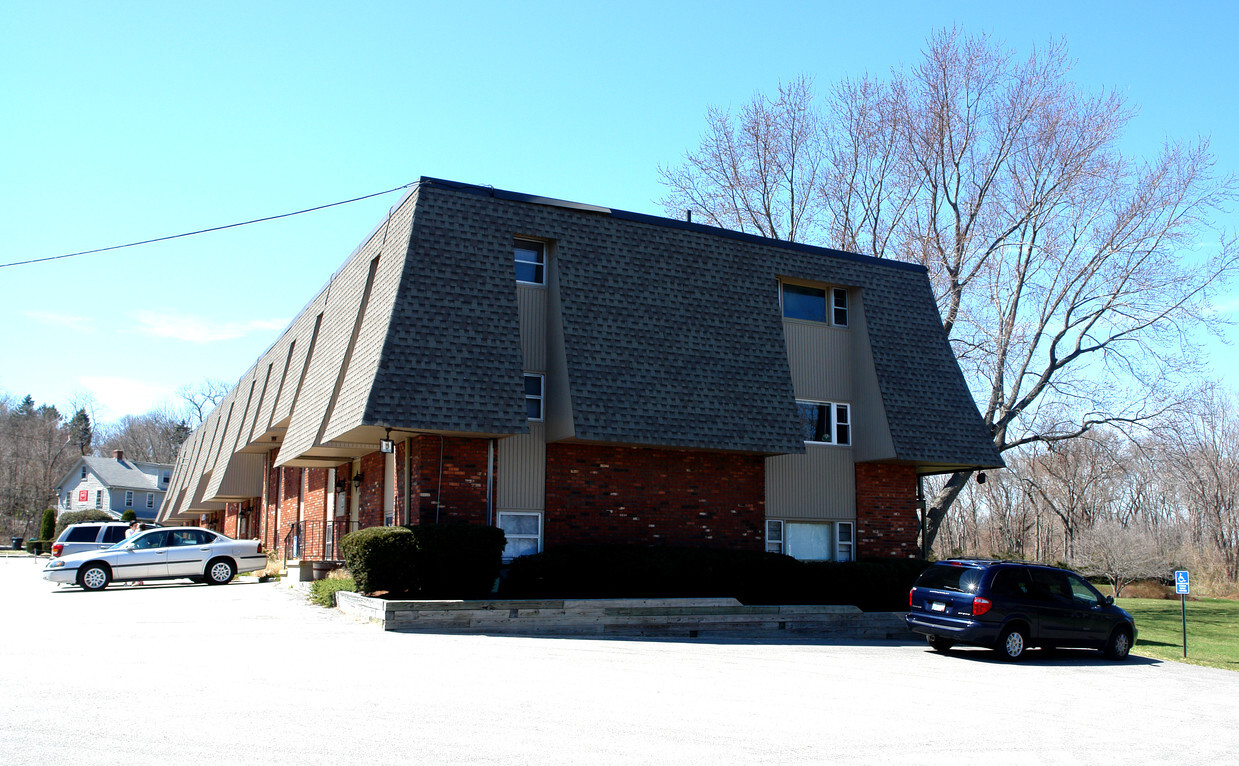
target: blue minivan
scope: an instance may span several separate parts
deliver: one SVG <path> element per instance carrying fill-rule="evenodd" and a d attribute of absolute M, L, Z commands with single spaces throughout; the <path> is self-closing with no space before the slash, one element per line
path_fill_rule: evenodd
<path fill-rule="evenodd" d="M 1086 579 L 1069 570 L 1022 562 L 979 559 L 952 559 L 932 564 L 917 580 L 909 594 L 909 611 L 905 619 L 910 630 L 925 635 L 931 648 L 944 653 L 957 643 L 993 648 L 1004 660 L 1019 660 L 1028 647 L 1076 647 L 1101 649 L 1109 659 L 1125 660 L 1138 635 L 1131 615 L 1115 605 L 1112 597 L 1101 595 Z"/>

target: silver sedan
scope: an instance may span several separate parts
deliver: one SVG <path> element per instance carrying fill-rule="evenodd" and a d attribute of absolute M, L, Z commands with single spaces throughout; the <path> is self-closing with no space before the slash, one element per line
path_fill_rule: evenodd
<path fill-rule="evenodd" d="M 194 582 L 220 585 L 229 583 L 237 573 L 264 569 L 267 562 L 260 540 L 236 540 L 210 530 L 194 527 L 171 527 L 144 531 L 103 550 L 87 551 L 51 560 L 43 569 L 43 578 L 48 581 L 77 585 L 88 591 L 101 590 L 113 582 L 156 580 L 186 578 Z"/>

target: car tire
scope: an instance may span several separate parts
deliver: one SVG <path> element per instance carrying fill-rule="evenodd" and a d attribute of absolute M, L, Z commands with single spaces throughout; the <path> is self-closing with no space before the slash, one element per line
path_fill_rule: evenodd
<path fill-rule="evenodd" d="M 1126 628 L 1120 626 L 1115 629 L 1108 638 L 1103 651 L 1106 657 L 1111 660 L 1120 661 L 1124 660 L 1128 657 L 1132 643 L 1130 631 Z"/>
<path fill-rule="evenodd" d="M 1014 662 L 1022 658 L 1028 646 L 1028 638 L 1027 631 L 1018 625 L 1006 628 L 1001 634 L 995 646 L 995 650 L 1003 660 Z"/>
<path fill-rule="evenodd" d="M 931 635 L 926 636 L 928 645 L 935 651 L 942 653 L 948 652 L 955 644 L 953 640 L 939 636 Z"/>
<path fill-rule="evenodd" d="M 78 573 L 78 584 L 86 591 L 100 591 L 106 588 L 112 579 L 111 570 L 104 564 L 89 564 Z"/>
<path fill-rule="evenodd" d="M 223 585 L 229 583 L 235 575 L 235 567 L 228 561 L 224 559 L 215 559 L 208 563 L 206 573 L 206 580 L 209 585 Z"/>

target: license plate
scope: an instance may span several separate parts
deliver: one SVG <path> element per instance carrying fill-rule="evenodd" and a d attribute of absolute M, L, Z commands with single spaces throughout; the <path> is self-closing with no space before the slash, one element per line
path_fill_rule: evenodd
<path fill-rule="evenodd" d="M 945 612 L 946 606 L 944 602 L 931 602 L 931 611 L 938 612 Z"/>

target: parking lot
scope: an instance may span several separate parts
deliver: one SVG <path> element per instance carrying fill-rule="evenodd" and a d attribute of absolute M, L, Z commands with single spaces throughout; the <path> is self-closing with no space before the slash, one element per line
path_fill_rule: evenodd
<path fill-rule="evenodd" d="M 549 639 L 387 633 L 308 603 L 286 586 L 242 580 L 219 588 L 179 581 L 143 586 L 113 586 L 98 594 L 50 584 L 39 577 L 42 560 L 0 559 L 4 611 L 0 656 L 0 764 L 547 763 L 1214 763 L 1231 761 L 1239 740 L 1239 673 L 1133 658 L 1112 664 L 1093 652 L 1065 652 L 1009 666 L 978 649 L 935 655 L 920 644 L 877 642 L 850 644 Z"/>

